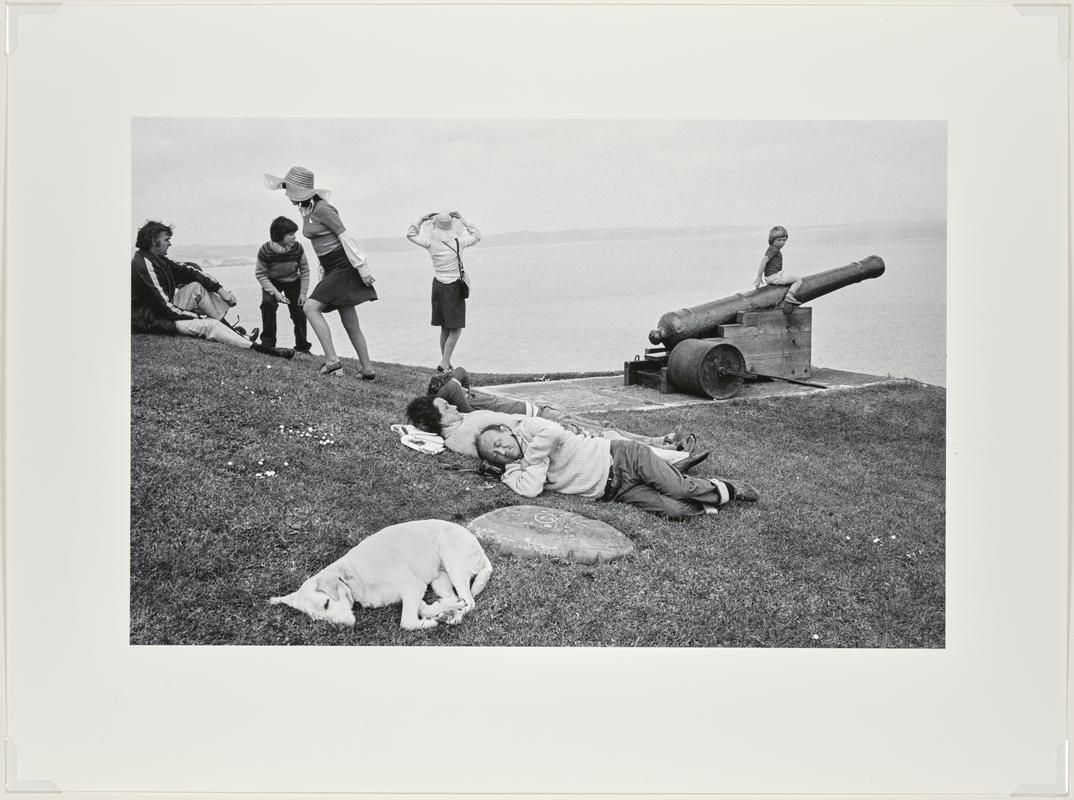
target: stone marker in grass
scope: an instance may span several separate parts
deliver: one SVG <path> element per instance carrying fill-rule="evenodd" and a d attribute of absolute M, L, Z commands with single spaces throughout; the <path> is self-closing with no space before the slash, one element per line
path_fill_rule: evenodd
<path fill-rule="evenodd" d="M 633 546 L 629 538 L 608 524 L 574 513 L 540 506 L 520 505 L 497 509 L 473 519 L 466 527 L 483 543 L 491 545 L 499 550 L 523 557 L 541 555 L 565 558 L 587 564 L 613 560 L 633 551 Z"/>

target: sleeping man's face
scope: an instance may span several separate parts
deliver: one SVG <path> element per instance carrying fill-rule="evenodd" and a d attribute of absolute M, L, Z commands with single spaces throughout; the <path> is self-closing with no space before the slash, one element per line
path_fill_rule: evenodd
<path fill-rule="evenodd" d="M 518 441 L 508 428 L 502 426 L 496 429 L 485 431 L 478 436 L 477 449 L 482 458 L 489 462 L 498 466 L 504 466 L 521 458 L 522 454 L 521 446 Z"/>

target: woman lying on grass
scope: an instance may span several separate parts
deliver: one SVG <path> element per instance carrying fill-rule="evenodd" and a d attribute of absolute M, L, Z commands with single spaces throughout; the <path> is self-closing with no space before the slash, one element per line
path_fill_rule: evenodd
<path fill-rule="evenodd" d="M 510 415 L 539 417 L 556 422 L 572 433 L 609 438 L 619 438 L 635 440 L 655 448 L 683 450 L 697 438 L 690 436 L 684 437 L 676 430 L 661 436 L 652 437 L 607 427 L 598 422 L 578 416 L 554 407 L 501 397 L 471 390 L 468 372 L 460 367 L 455 367 L 452 374 L 438 374 L 433 376 L 428 386 L 427 395 L 441 399 L 461 413 L 468 413 L 478 410 L 495 411 Z"/>
<path fill-rule="evenodd" d="M 478 409 L 468 413 L 462 413 L 453 405 L 442 398 L 426 395 L 414 399 L 407 406 L 406 414 L 410 423 L 421 430 L 441 436 L 447 448 L 463 455 L 478 457 L 475 441 L 478 432 L 491 425 L 513 425 L 536 414 L 513 414 L 487 409 Z M 697 453 L 678 450 L 671 446 L 650 444 L 650 438 L 590 423 L 593 429 L 584 431 L 574 429 L 554 420 L 547 420 L 558 427 L 585 438 L 597 438 L 609 440 L 635 440 L 641 445 L 647 445 L 657 459 L 667 462 L 683 473 L 708 458 L 708 450 Z"/>

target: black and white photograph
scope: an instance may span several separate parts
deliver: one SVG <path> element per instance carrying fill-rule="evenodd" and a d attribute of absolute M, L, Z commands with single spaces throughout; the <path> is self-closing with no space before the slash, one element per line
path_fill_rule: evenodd
<path fill-rule="evenodd" d="M 4 482 L 0 787 L 13 796 L 671 796 L 1061 796 L 1069 792 L 1071 504 L 1070 23 L 1069 4 L 365 2 L 31 2 L 3 14 Z"/>
<path fill-rule="evenodd" d="M 334 644 L 530 646 L 943 648 L 944 632 L 946 125 L 940 121 L 146 119 L 132 120 L 131 643 L 138 644 Z"/>

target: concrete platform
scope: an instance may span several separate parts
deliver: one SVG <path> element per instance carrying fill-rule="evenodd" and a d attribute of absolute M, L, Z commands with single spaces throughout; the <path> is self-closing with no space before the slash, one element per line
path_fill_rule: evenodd
<path fill-rule="evenodd" d="M 641 385 L 625 386 L 623 375 L 612 376 L 473 387 L 491 394 L 545 404 L 576 413 L 624 410 L 651 410 L 691 405 L 748 402 L 764 398 L 818 394 L 890 383 L 903 383 L 912 381 L 825 368 L 814 368 L 810 380 L 830 387 L 823 390 L 776 381 L 747 382 L 735 397 L 729 400 L 715 401 L 705 397 L 681 393 L 662 394 L 658 390 Z"/>

